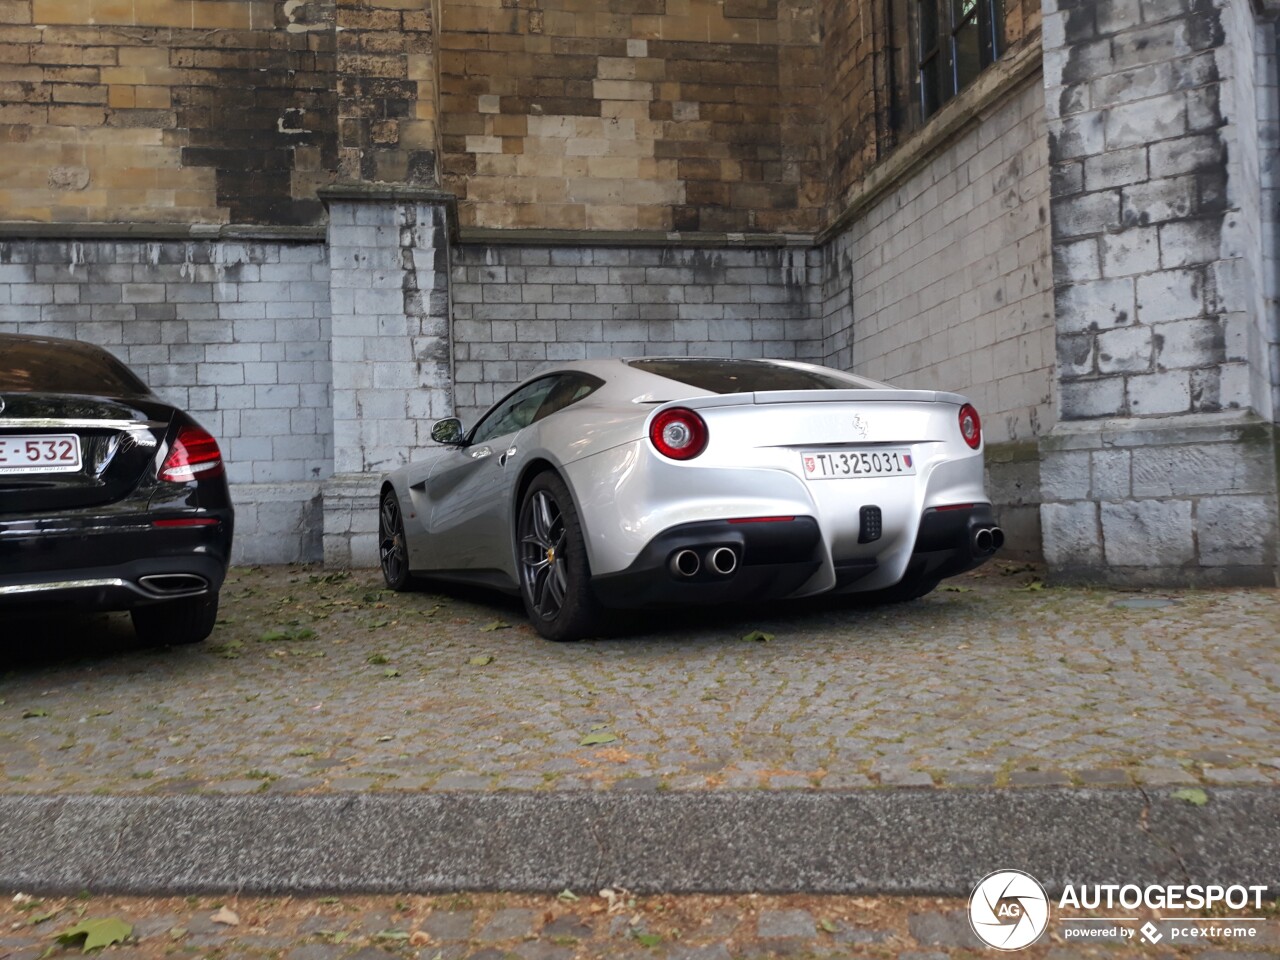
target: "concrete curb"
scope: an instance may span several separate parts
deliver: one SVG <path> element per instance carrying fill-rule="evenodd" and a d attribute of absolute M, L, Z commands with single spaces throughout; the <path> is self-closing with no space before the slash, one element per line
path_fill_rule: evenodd
<path fill-rule="evenodd" d="M 1208 805 L 1197 807 L 1165 790 L 1047 789 L 975 790 L 894 789 L 835 792 L 473 794 L 469 793 L 215 797 L 0 796 L 0 889 L 45 892 L 183 893 L 240 891 L 257 893 L 386 892 L 474 890 L 590 891 L 615 883 L 637 891 L 875 893 L 967 896 L 978 878 L 1006 866 L 1028 871 L 1054 892 L 1067 882 L 1265 884 L 1280 891 L 1280 791 L 1267 788 L 1210 789 Z"/>

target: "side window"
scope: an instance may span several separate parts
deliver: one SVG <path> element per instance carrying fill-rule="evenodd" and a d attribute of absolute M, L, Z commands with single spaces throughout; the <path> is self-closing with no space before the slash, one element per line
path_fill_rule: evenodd
<path fill-rule="evenodd" d="M 470 443 L 480 443 L 496 437 L 513 433 L 527 426 L 538 418 L 541 407 L 548 396 L 562 379 L 564 375 L 551 375 L 534 381 L 518 389 L 499 402 L 474 428 L 470 437 Z"/>
<path fill-rule="evenodd" d="M 584 398 L 603 385 L 603 381 L 593 376 L 577 373 L 571 373 L 561 376 L 557 384 L 546 396 L 534 419 L 535 422 L 563 409 Z"/>

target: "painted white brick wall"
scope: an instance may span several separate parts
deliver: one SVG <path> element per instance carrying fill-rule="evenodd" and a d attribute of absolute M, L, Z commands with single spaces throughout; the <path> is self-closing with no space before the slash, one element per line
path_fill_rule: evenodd
<path fill-rule="evenodd" d="M 819 264 L 816 255 L 802 249 L 764 248 L 565 247 L 486 245 L 462 245 L 453 250 L 452 281 L 455 400 L 457 411 L 467 422 L 544 363 L 558 360 L 651 355 L 703 355 L 805 359 L 821 363 L 820 329 L 816 319 Z"/>
<path fill-rule="evenodd" d="M 823 315 L 825 362 L 902 386 L 954 390 L 970 396 L 982 414 L 989 443 L 1034 438 L 1052 423 L 1053 312 L 1047 213 L 1049 198 L 1043 93 L 1038 77 L 1015 92 L 977 125 L 943 150 L 898 189 L 876 203 L 826 249 Z"/>
<path fill-rule="evenodd" d="M 238 512 L 235 559 L 245 562 L 300 560 L 317 555 L 318 531 L 311 530 L 320 482 L 333 472 L 332 419 L 330 393 L 328 265 L 324 247 L 317 243 L 138 241 L 0 241 L 0 330 L 69 338 L 103 345 L 132 367 L 161 398 L 185 409 L 219 439 Z"/>

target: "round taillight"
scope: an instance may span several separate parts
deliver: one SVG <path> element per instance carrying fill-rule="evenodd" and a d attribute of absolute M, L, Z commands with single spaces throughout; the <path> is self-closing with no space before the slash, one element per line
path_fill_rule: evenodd
<path fill-rule="evenodd" d="M 966 403 L 959 410 L 959 423 L 960 431 L 965 441 L 970 448 L 977 450 L 982 443 L 981 424 L 979 414 L 971 404 Z"/>
<path fill-rule="evenodd" d="M 709 435 L 706 424 L 698 414 L 685 408 L 672 408 L 658 413 L 651 422 L 649 431 L 650 439 L 658 452 L 669 458 L 677 460 L 688 460 L 698 456 L 706 447 Z"/>

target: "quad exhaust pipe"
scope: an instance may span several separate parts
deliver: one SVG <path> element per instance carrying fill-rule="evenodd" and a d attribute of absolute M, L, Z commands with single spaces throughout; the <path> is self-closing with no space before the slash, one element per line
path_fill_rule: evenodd
<path fill-rule="evenodd" d="M 727 547 L 719 547 L 707 552 L 707 566 L 718 575 L 727 577 L 734 573 L 738 564 L 737 556 L 734 550 Z"/>
<path fill-rule="evenodd" d="M 717 577 L 730 577 L 735 573 L 739 562 L 737 554 L 731 547 L 720 546 L 707 549 L 702 557 L 694 549 L 686 548 L 676 551 L 669 560 L 668 567 L 672 576 L 678 579 L 690 579 L 698 575 L 703 569 Z"/>
<path fill-rule="evenodd" d="M 669 567 L 672 575 L 678 578 L 687 579 L 696 576 L 701 567 L 701 561 L 697 553 L 690 549 L 682 549 L 673 554 L 669 562 Z"/>
<path fill-rule="evenodd" d="M 971 540 L 971 551 L 976 556 L 989 556 L 1004 545 L 1004 534 L 1001 528 L 996 526 L 978 528 L 973 532 Z"/>

